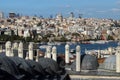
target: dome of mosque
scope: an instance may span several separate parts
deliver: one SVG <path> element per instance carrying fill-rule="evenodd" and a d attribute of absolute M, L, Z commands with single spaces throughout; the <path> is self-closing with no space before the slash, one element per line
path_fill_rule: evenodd
<path fill-rule="evenodd" d="M 0 57 L 0 65 L 1 63 L 0 69 L 4 70 L 11 74 L 17 74 L 18 72 L 14 62 L 7 57 L 3 56 L 5 57 L 1 56 Z"/>
<path fill-rule="evenodd" d="M 32 71 L 28 64 L 27 64 L 23 58 L 15 57 L 9 57 L 16 65 L 19 71 L 24 74 L 29 74 L 27 73 L 32 74 Z"/>
<path fill-rule="evenodd" d="M 82 69 L 89 70 L 94 70 L 98 68 L 98 62 L 96 57 L 92 55 L 87 54 L 87 55 L 84 56 L 82 62 L 82 66 L 81 64 Z"/>
<path fill-rule="evenodd" d="M 32 60 L 26 60 L 26 62 L 34 71 L 35 72 L 38 74 L 39 72 L 39 76 L 41 74 L 42 75 L 46 74 L 45 73 L 41 65 L 38 63 Z"/>
<path fill-rule="evenodd" d="M 48 58 L 40 58 L 38 63 L 42 66 L 45 71 L 46 72 L 51 75 L 53 75 L 59 71 L 59 67 L 57 63 L 57 62 L 52 59 Z"/>
<path fill-rule="evenodd" d="M 84 70 L 94 70 L 98 68 L 98 62 L 96 57 L 88 54 L 84 54 L 86 55 L 82 55 L 81 58 L 81 69 Z M 74 61 L 71 66 L 72 71 L 73 70 L 76 70 L 76 61 Z"/>
<path fill-rule="evenodd" d="M 0 74 L 2 75 L 2 74 L 6 74 L 6 77 L 8 75 L 14 76 L 12 78 L 14 77 L 15 78 L 17 79 L 19 75 L 19 71 L 17 70 L 17 68 L 15 64 L 12 60 L 5 56 L 2 56 L 0 55 L 0 71 L 2 72 Z M 5 76 L 5 75 L 4 75 Z"/>
<path fill-rule="evenodd" d="M 47 75 L 56 75 L 59 70 L 59 68 L 57 62 L 56 62 L 53 60 L 49 58 L 41 58 L 40 57 L 39 62 L 36 62 L 32 60 L 24 60 L 23 58 L 15 57 L 9 57 L 9 59 L 10 59 L 14 62 L 17 67 L 17 68 L 20 73 L 20 74 L 24 74 L 26 80 L 27 79 L 31 79 L 37 76 L 38 77 L 41 79 L 42 78 L 46 78 Z"/>
<path fill-rule="evenodd" d="M 107 58 L 106 58 L 103 64 L 103 68 L 109 70 L 116 70 L 116 55 L 111 55 Z"/>

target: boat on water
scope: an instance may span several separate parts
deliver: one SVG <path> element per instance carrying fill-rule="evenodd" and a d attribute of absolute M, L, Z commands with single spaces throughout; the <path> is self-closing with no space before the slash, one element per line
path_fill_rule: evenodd
<path fill-rule="evenodd" d="M 41 49 L 45 49 L 50 46 L 51 47 L 50 45 L 40 45 L 39 48 Z"/>
<path fill-rule="evenodd" d="M 48 42 L 47 45 L 51 45 L 51 46 L 56 44 L 53 42 Z"/>
<path fill-rule="evenodd" d="M 90 41 L 83 41 L 80 43 L 85 44 L 90 44 Z"/>
<path fill-rule="evenodd" d="M 70 49 L 70 53 L 74 54 L 76 51 L 75 49 Z"/>
<path fill-rule="evenodd" d="M 48 42 L 47 45 L 51 45 L 52 46 L 57 45 L 61 45 L 61 43 L 59 42 Z"/>
<path fill-rule="evenodd" d="M 110 42 L 108 41 L 101 40 L 97 41 L 88 41 L 92 44 L 104 44 Z"/>
<path fill-rule="evenodd" d="M 77 42 L 66 42 L 66 44 L 73 45 L 73 44 L 77 44 Z"/>
<path fill-rule="evenodd" d="M 63 43 L 59 42 L 55 42 L 55 45 L 61 45 Z"/>

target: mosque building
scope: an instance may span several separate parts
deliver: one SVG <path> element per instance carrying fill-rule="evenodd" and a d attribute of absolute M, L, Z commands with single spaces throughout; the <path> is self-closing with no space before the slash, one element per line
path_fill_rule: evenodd
<path fill-rule="evenodd" d="M 31 42 L 27 45 L 28 49 L 25 51 L 24 44 L 21 42 L 17 43 L 19 42 L 12 43 L 9 41 L 8 40 L 5 44 L 5 52 L 1 52 L 0 55 L 0 80 L 120 80 L 120 47 L 118 46 L 114 55 L 111 52 L 111 55 L 105 59 L 100 64 L 98 57 L 100 58 L 100 53 L 98 53 L 98 56 L 87 54 L 85 54 L 81 55 L 81 49 L 79 45 L 77 46 L 76 47 L 76 53 L 74 59 L 75 60 L 71 60 L 70 55 L 70 51 L 69 49 L 70 47 L 67 43 L 65 46 L 65 54 L 64 58 L 57 55 L 57 49 L 55 46 L 46 48 L 46 52 L 43 56 L 40 52 L 39 49 L 35 49 L 34 43 L 32 42 Z"/>

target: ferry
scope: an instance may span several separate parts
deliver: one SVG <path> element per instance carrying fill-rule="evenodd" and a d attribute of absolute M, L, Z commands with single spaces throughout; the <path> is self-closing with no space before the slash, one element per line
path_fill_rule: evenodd
<path fill-rule="evenodd" d="M 76 51 L 75 49 L 70 49 L 70 53 L 74 54 Z"/>
<path fill-rule="evenodd" d="M 104 44 L 110 41 L 98 40 L 100 41 L 90 41 L 91 44 Z"/>
<path fill-rule="evenodd" d="M 51 46 L 56 44 L 53 42 L 48 42 L 47 45 L 51 45 Z"/>
<path fill-rule="evenodd" d="M 39 48 L 41 49 L 45 49 L 51 45 L 40 45 Z"/>

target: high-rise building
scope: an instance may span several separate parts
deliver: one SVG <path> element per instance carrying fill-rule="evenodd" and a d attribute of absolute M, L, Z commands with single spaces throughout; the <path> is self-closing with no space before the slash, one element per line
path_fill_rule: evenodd
<path fill-rule="evenodd" d="M 13 12 L 10 12 L 9 14 L 9 18 L 15 18 L 16 16 L 17 15 Z"/>
<path fill-rule="evenodd" d="M 74 18 L 74 13 L 72 11 L 70 14 L 70 18 Z"/>
<path fill-rule="evenodd" d="M 58 14 L 56 17 L 58 21 L 59 20 L 61 23 L 63 21 L 63 17 L 62 14 Z"/>
<path fill-rule="evenodd" d="M 4 18 L 4 13 L 2 12 L 0 12 L 0 19 L 3 18 Z"/>

